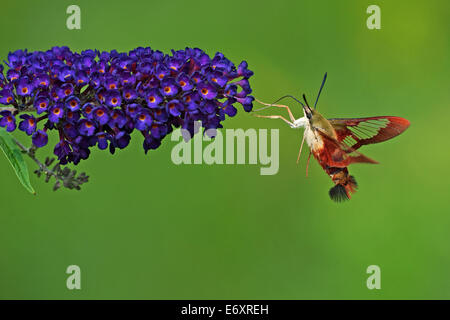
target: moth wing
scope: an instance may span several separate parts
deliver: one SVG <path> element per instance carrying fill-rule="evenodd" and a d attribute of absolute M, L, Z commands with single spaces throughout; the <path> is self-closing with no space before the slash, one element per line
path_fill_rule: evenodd
<path fill-rule="evenodd" d="M 368 163 L 377 164 L 378 162 L 362 154 L 355 149 L 331 137 L 324 132 L 320 130 L 316 130 L 324 142 L 324 146 L 323 151 L 327 159 L 324 159 L 326 164 L 330 167 L 346 167 L 353 163 Z"/>
<path fill-rule="evenodd" d="M 338 142 L 342 143 L 356 150 L 357 149 L 364 145 L 382 142 L 390 139 L 400 134 L 408 128 L 410 124 L 408 120 L 400 117 L 390 116 L 376 116 L 378 117 L 356 118 L 338 118 L 328 119 L 328 120 L 336 131 Z"/>

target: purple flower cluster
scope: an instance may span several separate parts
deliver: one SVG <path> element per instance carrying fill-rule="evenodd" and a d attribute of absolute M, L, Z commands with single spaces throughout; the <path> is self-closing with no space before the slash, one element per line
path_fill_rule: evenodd
<path fill-rule="evenodd" d="M 245 60 L 236 66 L 219 52 L 212 59 L 204 52 L 197 48 L 174 51 L 169 55 L 147 48 L 137 48 L 127 53 L 87 50 L 80 53 L 72 52 L 68 47 L 55 47 L 45 52 L 20 50 L 10 53 L 6 64 L 9 68 L 4 74 L 4 67 L 0 63 L 0 104 L 12 106 L 11 110 L 0 111 L 0 125 L 13 132 L 17 127 L 32 137 L 32 143 L 37 147 L 44 147 L 48 142 L 48 131 L 54 129 L 59 132 L 59 141 L 53 150 L 62 165 L 71 162 L 76 163 L 89 157 L 91 147 L 96 146 L 100 149 L 108 149 L 114 154 L 116 148 L 125 148 L 129 143 L 134 129 L 140 131 L 144 138 L 143 148 L 146 152 L 159 146 L 163 138 L 176 127 L 182 127 L 194 135 L 194 121 L 201 121 L 205 129 L 221 128 L 226 115 L 233 117 L 236 113 L 235 103 L 241 104 L 246 112 L 251 111 L 254 98 L 250 96 L 251 90 L 248 80 L 254 73 L 247 68 Z M 20 117 L 20 124 L 16 125 L 16 116 Z"/>

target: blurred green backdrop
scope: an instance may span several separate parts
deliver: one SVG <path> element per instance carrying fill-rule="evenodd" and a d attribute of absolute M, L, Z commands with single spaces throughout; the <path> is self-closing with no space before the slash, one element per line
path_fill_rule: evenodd
<path fill-rule="evenodd" d="M 200 47 L 212 55 L 219 50 L 235 63 L 246 60 L 255 74 L 251 82 L 255 96 L 264 101 L 271 101 L 285 94 L 301 95 L 304 91 L 313 100 L 326 70 L 329 78 L 319 103 L 320 112 L 329 117 L 352 117 L 382 115 L 401 115 L 413 123 L 406 133 L 391 141 L 362 148 L 362 152 L 382 163 L 376 166 L 356 165 L 350 167 L 361 187 L 350 202 L 335 205 L 327 195 L 332 183 L 316 162 L 311 162 L 309 178 L 305 178 L 305 153 L 299 166 L 295 162 L 302 134 L 277 120 L 257 119 L 243 112 L 224 122 L 225 128 L 280 128 L 280 170 L 276 176 L 259 176 L 259 165 L 176 166 L 169 160 L 173 143 L 167 138 L 160 149 L 145 156 L 141 148 L 142 138 L 134 135 L 130 147 L 114 155 L 98 151 L 78 167 L 92 177 L 80 192 L 63 190 L 53 193 L 51 187 L 33 175 L 31 180 L 39 194 L 32 196 L 20 185 L 5 158 L 0 156 L 0 298 L 45 298 L 222 299 L 309 299 L 450 298 L 450 210 L 448 172 L 449 155 L 448 142 L 450 52 L 449 1 L 241 1 L 76 1 L 82 13 L 81 30 L 67 30 L 65 10 L 73 1 L 2 1 L 0 58 L 6 59 L 8 52 L 16 49 L 45 50 L 55 45 L 67 45 L 75 51 L 91 48 L 126 51 L 142 45 L 167 52 L 189 46 Z M 65 270 L 69 264 L 80 265 L 82 273 L 82 290 L 67 291 Z M 368 30 L 366 9 L 372 3 L 381 7 L 382 30 Z M 368 290 L 366 268 L 373 264 L 381 266 L 381 290 Z M 51 146 L 38 155 L 52 154 Z M 299 116 L 301 108 L 289 102 Z"/>

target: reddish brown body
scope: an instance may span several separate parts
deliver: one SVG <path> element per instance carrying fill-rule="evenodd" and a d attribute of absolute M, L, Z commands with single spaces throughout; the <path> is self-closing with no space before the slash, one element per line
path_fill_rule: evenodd
<path fill-rule="evenodd" d="M 324 170 L 330 177 L 335 184 L 335 185 L 339 185 L 343 187 L 349 200 L 351 197 L 351 193 L 356 192 L 357 185 L 356 181 L 353 176 L 349 174 L 347 167 L 337 167 L 333 166 L 333 161 L 329 158 L 332 158 L 329 153 L 325 148 L 321 148 L 323 149 L 312 153 Z"/>
<path fill-rule="evenodd" d="M 353 163 L 369 163 L 376 164 L 377 162 L 363 155 L 355 150 L 363 145 L 380 142 L 390 139 L 404 131 L 409 125 L 409 121 L 403 118 L 386 116 L 354 119 L 325 119 L 320 116 L 305 129 L 306 140 L 312 153 L 324 170 L 330 177 L 336 186 L 330 190 L 330 197 L 334 200 L 339 201 L 350 199 L 352 193 L 356 192 L 357 186 L 355 178 L 349 174 L 348 166 Z"/>
<path fill-rule="evenodd" d="M 276 101 L 289 97 L 302 104 L 304 116 L 296 120 L 288 106 L 264 103 L 256 99 L 260 103 L 268 107 L 286 108 L 289 116 L 289 120 L 279 115 L 264 116 L 256 115 L 263 118 L 280 119 L 287 123 L 292 128 L 305 128 L 304 135 L 297 160 L 299 160 L 304 141 L 306 141 L 312 153 L 324 170 L 330 177 L 335 185 L 328 193 L 333 201 L 340 201 L 350 199 L 352 193 L 356 191 L 357 185 L 356 180 L 349 174 L 348 166 L 353 163 L 369 163 L 376 164 L 377 162 L 365 156 L 357 151 L 361 146 L 386 141 L 400 134 L 409 127 L 410 122 L 404 118 L 392 116 L 382 116 L 363 118 L 352 118 L 326 119 L 315 109 L 321 92 L 327 77 L 326 72 L 314 105 L 314 110 L 310 107 L 303 93 L 304 104 L 291 95 L 284 96 Z"/>

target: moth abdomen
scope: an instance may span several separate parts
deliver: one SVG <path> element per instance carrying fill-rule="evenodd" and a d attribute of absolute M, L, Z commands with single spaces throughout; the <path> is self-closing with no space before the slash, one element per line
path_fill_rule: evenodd
<path fill-rule="evenodd" d="M 357 183 L 355 178 L 351 175 L 349 175 L 347 168 L 335 168 L 333 171 L 333 168 L 329 168 L 328 170 L 332 179 L 336 184 L 333 188 L 330 189 L 329 193 L 330 197 L 333 201 L 340 202 L 345 200 L 349 200 L 351 198 L 351 194 L 356 192 L 357 187 Z"/>

